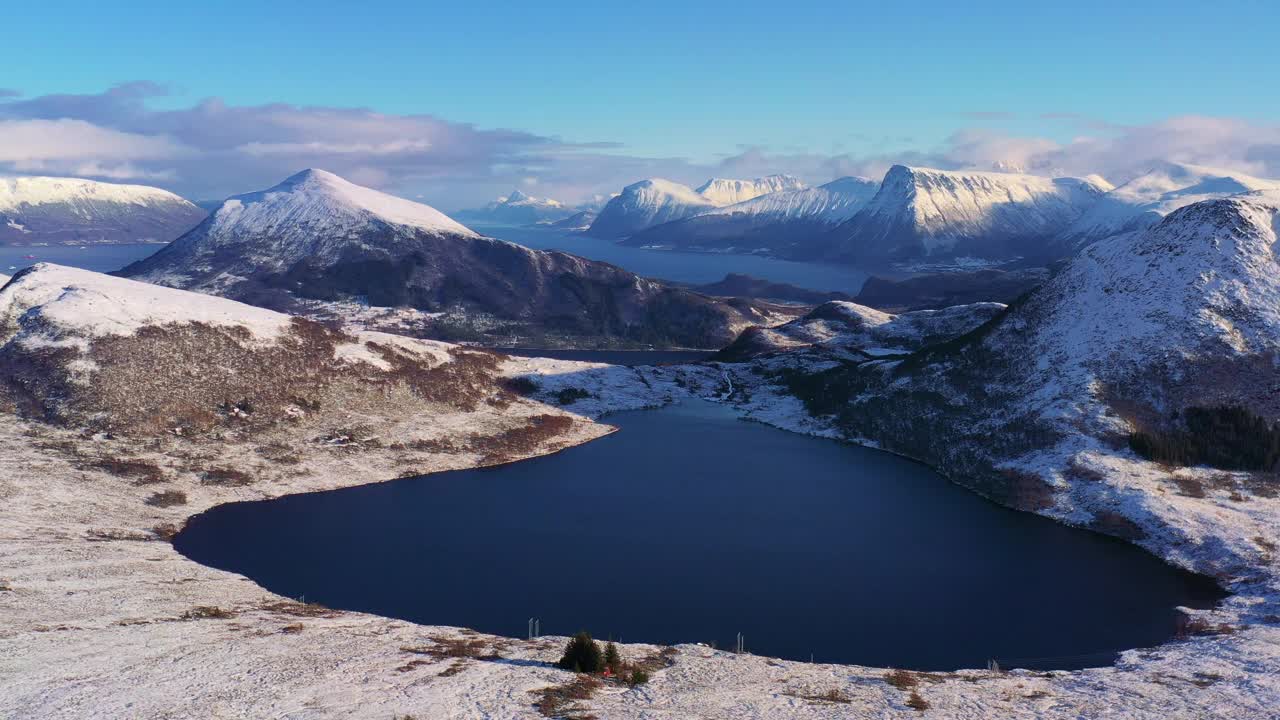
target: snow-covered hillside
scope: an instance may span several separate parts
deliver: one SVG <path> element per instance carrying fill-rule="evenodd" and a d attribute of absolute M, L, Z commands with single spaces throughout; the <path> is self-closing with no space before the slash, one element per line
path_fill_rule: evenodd
<path fill-rule="evenodd" d="M 695 191 L 720 207 L 743 202 L 768 194 L 804 189 L 806 184 L 793 176 L 778 174 L 749 180 L 713 178 L 697 188 Z"/>
<path fill-rule="evenodd" d="M 766 251 L 783 256 L 800 257 L 816 254 L 815 243 L 835 226 L 852 216 L 875 195 L 879 183 L 865 178 L 845 177 L 817 187 L 779 191 L 722 207 L 706 210 L 692 217 L 651 227 L 628 238 L 627 244 L 642 246 L 662 246 L 723 251 Z"/>
<path fill-rule="evenodd" d="M 1260 179 L 1232 171 L 1178 163 L 1164 163 L 1149 172 L 1119 186 L 1107 193 L 1064 232 L 1064 240 L 1068 246 L 1077 246 L 1123 232 L 1142 229 L 1153 225 L 1173 211 L 1195 202 L 1255 191 L 1280 189 L 1280 180 Z"/>
<path fill-rule="evenodd" d="M 876 262 L 971 257 L 1000 261 L 1021 257 L 1043 256 L 1050 241 L 1090 208 L 1112 187 L 1100 178 L 1054 178 L 1008 173 L 934 170 L 897 165 L 889 170 L 874 197 L 854 216 L 834 230 L 827 256 L 836 260 Z"/>
<path fill-rule="evenodd" d="M 524 225 L 555 222 L 566 218 L 577 213 L 578 209 L 567 206 L 555 199 L 533 197 L 519 190 L 513 190 L 509 195 L 501 197 L 483 207 L 459 212 L 458 217 L 467 221 Z"/>
<path fill-rule="evenodd" d="M 384 233 L 397 226 L 432 236 L 473 237 L 479 236 L 434 208 L 360 186 L 322 170 L 310 169 L 295 174 L 268 190 L 230 197 L 201 224 L 147 260 L 135 264 L 131 277 L 183 287 L 191 286 L 190 280 L 215 273 L 227 273 L 221 280 L 230 281 L 253 272 L 282 270 L 304 261 L 314 263 L 335 263 L 353 243 L 360 243 L 362 236 Z M 201 284 L 215 280 L 206 276 Z"/>
<path fill-rule="evenodd" d="M 366 317 L 370 308 L 402 308 L 405 316 L 396 320 L 396 331 L 446 338 L 463 337 L 509 343 L 534 334 L 546 343 L 607 345 L 620 343 L 719 348 L 749 324 L 773 324 L 790 318 L 773 316 L 763 303 L 731 303 L 635 276 L 617 267 L 557 252 L 546 252 L 480 236 L 430 207 L 363 188 L 324 171 L 308 170 L 271 189 L 229 199 L 201 225 L 152 256 L 120 271 L 129 278 L 227 296 L 256 304 L 323 317 Z"/>
<path fill-rule="evenodd" d="M 193 204 L 174 194 L 154 187 L 109 183 L 72 178 L 46 177 L 0 177 L 0 244 L 131 242 L 167 242 L 193 227 L 204 217 L 205 213 Z"/>
<path fill-rule="evenodd" d="M 732 344 L 716 355 L 718 359 L 738 361 L 766 354 L 816 346 L 836 357 L 861 360 L 906 355 L 929 345 L 946 342 L 971 331 L 1003 312 L 1007 306 L 994 302 L 955 306 L 937 310 L 923 310 L 894 314 L 846 301 L 832 301 L 819 306 L 803 317 L 773 328 L 753 328 L 746 331 Z"/>
<path fill-rule="evenodd" d="M 1266 444 L 1280 417 L 1278 356 L 1280 352 L 1280 192 L 1264 191 L 1198 202 L 1177 210 L 1146 230 L 1115 235 L 1089 246 L 1035 292 L 965 335 L 904 355 L 860 357 L 836 346 L 775 330 L 760 334 L 779 341 L 775 350 L 726 369 L 740 406 L 754 419 L 797 430 L 866 443 L 922 460 L 959 483 L 997 501 L 1131 541 L 1176 565 L 1210 576 L 1234 594 L 1212 611 L 1185 610 L 1177 639 L 1158 647 L 1125 653 L 1117 668 L 1099 674 L 1092 690 L 1111 701 L 1108 711 L 1081 712 L 1081 700 L 1025 711 L 1030 716 L 1271 717 L 1280 697 L 1280 488 L 1270 460 L 1241 460 Z M 1197 437 L 1191 417 L 1217 417 L 1209 455 L 1193 461 L 1139 454 L 1138 432 L 1157 439 L 1145 445 L 1185 452 Z M 1172 673 L 1205 678 L 1214 695 L 1183 694 L 1169 684 Z M 889 326 L 886 320 L 857 313 L 874 327 Z M 1244 416 L 1248 428 L 1231 424 Z"/>

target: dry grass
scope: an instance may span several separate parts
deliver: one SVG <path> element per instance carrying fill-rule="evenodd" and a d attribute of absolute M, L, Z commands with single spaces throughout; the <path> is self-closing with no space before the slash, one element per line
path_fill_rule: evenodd
<path fill-rule="evenodd" d="M 1094 520 L 1089 524 L 1089 528 L 1101 533 L 1133 541 L 1142 540 L 1146 535 L 1145 529 L 1127 517 L 1117 512 L 1108 510 L 1095 513 Z"/>
<path fill-rule="evenodd" d="M 885 674 L 885 680 L 886 682 L 896 688 L 903 691 L 917 687 L 919 684 L 919 679 L 916 674 L 906 670 L 898 669 L 894 669 Z"/>
<path fill-rule="evenodd" d="M 166 541 L 171 541 L 180 531 L 180 527 L 173 523 L 162 523 L 153 527 L 151 531 L 156 538 Z"/>
<path fill-rule="evenodd" d="M 248 486 L 253 483 L 253 478 L 247 473 L 237 469 L 225 467 L 216 467 L 205 470 L 201 473 L 201 483 L 208 485 L 238 487 Z"/>
<path fill-rule="evenodd" d="M 164 508 L 183 505 L 187 504 L 188 499 L 184 491 L 172 490 L 167 490 L 154 493 L 144 501 L 147 505 Z"/>
<path fill-rule="evenodd" d="M 289 600 L 267 602 L 259 607 L 260 610 L 291 617 L 316 618 L 331 618 L 339 616 L 341 612 L 316 603 L 306 603 Z"/>
<path fill-rule="evenodd" d="M 84 467 L 101 470 L 120 477 L 131 479 L 137 485 L 142 485 L 159 483 L 164 481 L 163 470 L 153 462 L 135 458 L 98 458 L 85 463 Z"/>
<path fill-rule="evenodd" d="M 578 704 L 590 699 L 603 683 L 599 678 L 592 675 L 580 674 L 568 682 L 558 685 L 551 686 L 535 691 L 536 699 L 534 706 L 545 718 L 574 718 L 578 720 L 588 720 L 594 716 Z"/>
<path fill-rule="evenodd" d="M 912 691 L 906 702 L 907 706 L 922 713 L 930 707 L 929 703 L 916 691 Z"/>
<path fill-rule="evenodd" d="M 848 704 L 852 702 L 852 698 L 841 690 L 837 688 L 833 688 L 821 693 L 805 693 L 793 691 L 785 691 L 783 694 L 801 699 L 818 702 L 825 702 L 841 704 Z"/>
<path fill-rule="evenodd" d="M 197 606 L 183 613 L 180 618 L 184 620 L 217 619 L 227 619 L 234 618 L 237 614 L 236 612 L 215 606 Z"/>

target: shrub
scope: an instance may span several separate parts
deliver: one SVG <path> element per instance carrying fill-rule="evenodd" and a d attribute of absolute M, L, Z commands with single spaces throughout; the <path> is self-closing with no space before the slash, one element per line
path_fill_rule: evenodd
<path fill-rule="evenodd" d="M 917 677 L 910 671 L 899 669 L 889 671 L 885 676 L 886 682 L 896 688 L 904 691 L 918 685 L 919 681 Z"/>
<path fill-rule="evenodd" d="M 907 706 L 920 712 L 924 712 L 929 707 L 929 703 L 916 691 L 913 691 L 906 702 Z"/>
<path fill-rule="evenodd" d="M 240 487 L 252 484 L 252 477 L 246 472 L 232 468 L 220 467 L 222 468 L 211 468 L 202 472 L 202 483 L 209 485 L 214 485 Z"/>
<path fill-rule="evenodd" d="M 599 648 L 586 631 L 581 631 L 570 639 L 564 654 L 557 664 L 559 668 L 585 673 L 595 673 L 603 670 L 603 658 Z"/>
<path fill-rule="evenodd" d="M 568 405 L 583 399 L 591 398 L 592 394 L 584 389 L 572 387 L 563 389 L 555 394 L 557 402 L 561 405 Z"/>
<path fill-rule="evenodd" d="M 615 643 L 611 641 L 606 644 L 603 659 L 604 666 L 616 672 L 622 668 L 622 661 L 618 649 Z"/>
<path fill-rule="evenodd" d="M 539 384 L 532 379 L 526 376 L 511 378 L 506 383 L 507 389 L 519 395 L 531 395 L 540 389 Z"/>
<path fill-rule="evenodd" d="M 628 684 L 633 687 L 648 683 L 650 679 L 650 674 L 648 671 L 641 669 L 634 669 L 628 677 Z"/>
<path fill-rule="evenodd" d="M 187 504 L 187 496 L 183 491 L 170 490 L 154 493 L 144 501 L 146 504 L 151 506 L 164 508 Z"/>
<path fill-rule="evenodd" d="M 212 619 L 227 619 L 235 617 L 236 613 L 216 606 L 198 606 L 183 613 L 180 617 L 185 620 Z"/>

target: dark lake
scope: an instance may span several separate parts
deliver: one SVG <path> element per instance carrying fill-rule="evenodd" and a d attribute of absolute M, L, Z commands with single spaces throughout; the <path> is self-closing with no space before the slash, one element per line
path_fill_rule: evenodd
<path fill-rule="evenodd" d="M 544 634 L 569 634 L 585 628 L 597 637 L 656 643 L 705 642 L 729 649 L 740 631 L 750 652 L 784 658 L 938 670 L 983 666 L 990 657 L 1008 666 L 1069 669 L 1110 663 L 1116 650 L 1156 645 L 1173 636 L 1176 606 L 1210 607 L 1223 596 L 1210 581 L 1172 568 L 1132 545 L 991 504 L 920 465 L 885 453 L 739 421 L 723 406 L 695 401 L 662 410 L 619 413 L 608 418 L 621 432 L 558 454 L 489 469 L 452 472 L 334 491 L 219 506 L 193 518 L 175 540 L 176 549 L 198 562 L 244 575 L 280 595 L 422 623 L 466 627 L 523 638 L 529 617 L 539 617 Z"/>
<path fill-rule="evenodd" d="M 609 240 L 594 238 L 578 233 L 546 228 L 471 224 L 472 229 L 491 237 L 495 237 L 536 249 L 564 251 L 581 257 L 610 263 L 642 276 L 684 283 L 703 284 L 719 281 L 728 273 L 740 273 L 767 280 L 819 291 L 839 291 L 856 296 L 868 276 L 868 272 L 849 266 L 788 261 L 756 255 L 682 252 L 628 247 Z"/>

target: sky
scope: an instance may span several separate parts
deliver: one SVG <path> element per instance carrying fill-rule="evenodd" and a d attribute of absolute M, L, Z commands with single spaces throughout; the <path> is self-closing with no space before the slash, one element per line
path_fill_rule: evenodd
<path fill-rule="evenodd" d="M 971 2 L 761 2 L 521 3 L 327 2 L 112 3 L 47 1 L 8 7 L 0 65 L 0 172 L 66 174 L 158 184 L 201 201 L 264 187 L 303 167 L 317 166 L 448 209 L 477 204 L 513 188 L 576 202 L 652 175 L 695 184 L 713 175 L 789 172 L 815 184 L 846 174 L 878 175 L 895 161 L 948 167 L 1013 168 L 1044 174 L 1097 172 L 1121 181 L 1156 160 L 1173 159 L 1280 176 L 1280 54 L 1274 45 L 1280 5 L 1273 2 Z"/>

